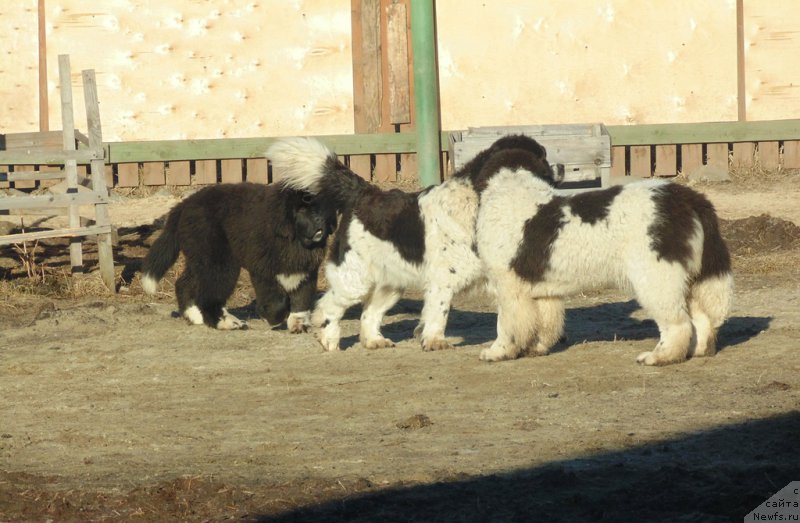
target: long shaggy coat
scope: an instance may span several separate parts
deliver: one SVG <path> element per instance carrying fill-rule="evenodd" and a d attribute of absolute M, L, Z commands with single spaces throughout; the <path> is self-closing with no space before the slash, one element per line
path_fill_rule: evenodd
<path fill-rule="evenodd" d="M 310 194 L 278 184 L 265 185 L 248 183 L 210 185 L 180 202 L 169 212 L 163 232 L 153 244 L 142 265 L 142 285 L 145 291 L 152 294 L 156 291 L 158 282 L 175 262 L 181 251 L 185 257 L 185 268 L 175 283 L 179 312 L 192 324 L 203 324 L 220 329 L 238 329 L 246 325 L 232 315 L 224 307 L 235 287 L 241 268 L 248 270 L 256 295 L 257 313 L 274 326 L 288 319 L 289 332 L 302 332 L 309 324 L 310 312 L 316 295 L 318 270 L 324 258 L 327 235 L 335 228 L 335 211 Z"/>
<path fill-rule="evenodd" d="M 348 308 L 360 302 L 364 303 L 360 332 L 361 343 L 368 348 L 388 347 L 393 344 L 379 332 L 383 317 L 410 286 L 424 290 L 424 303 L 420 323 L 415 331 L 424 350 L 451 348 L 444 335 L 453 296 L 482 279 L 483 271 L 475 249 L 475 231 L 480 191 L 485 188 L 487 181 L 483 176 L 492 172 L 482 169 L 484 163 L 500 150 L 528 151 L 523 157 L 526 169 L 546 179 L 554 178 L 553 171 L 547 162 L 545 149 L 533 140 L 523 136 L 509 136 L 501 139 L 477 156 L 452 177 L 441 184 L 416 193 L 406 193 L 398 190 L 384 191 L 365 181 L 337 160 L 337 156 L 316 139 L 292 138 L 278 141 L 265 153 L 272 163 L 273 171 L 287 186 L 316 193 L 343 214 L 325 271 L 330 288 L 318 303 L 312 318 L 312 324 L 325 327 L 320 331 L 320 341 L 326 350 L 338 350 L 340 341 L 340 320 Z"/>
<path fill-rule="evenodd" d="M 631 292 L 660 328 L 660 339 L 654 350 L 640 354 L 636 361 L 648 365 L 663 365 L 682 361 L 691 356 L 713 356 L 717 331 L 731 309 L 733 281 L 729 253 L 720 233 L 714 207 L 703 195 L 687 187 L 663 181 L 646 181 L 564 197 L 551 187 L 549 180 L 520 166 L 518 160 L 500 152 L 485 167 L 488 184 L 482 194 L 477 223 L 477 245 L 480 258 L 486 264 L 490 286 L 496 291 L 498 302 L 498 338 L 479 355 L 482 360 L 492 361 L 514 358 L 528 350 L 545 355 L 562 335 L 564 318 L 563 297 L 593 288 L 614 286 Z"/>

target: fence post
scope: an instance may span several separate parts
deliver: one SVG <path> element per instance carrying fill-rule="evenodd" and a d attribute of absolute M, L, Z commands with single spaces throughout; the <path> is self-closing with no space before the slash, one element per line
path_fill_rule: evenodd
<path fill-rule="evenodd" d="M 441 130 L 436 57 L 435 20 L 433 0 L 416 0 L 411 3 L 411 24 L 413 59 L 414 91 L 416 122 L 417 148 L 420 186 L 425 187 L 440 183 L 441 179 Z"/>

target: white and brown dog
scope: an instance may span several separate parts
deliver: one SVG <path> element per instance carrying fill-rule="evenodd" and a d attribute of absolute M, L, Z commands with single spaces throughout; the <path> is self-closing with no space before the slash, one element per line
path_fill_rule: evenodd
<path fill-rule="evenodd" d="M 719 231 L 715 209 L 703 195 L 685 186 L 656 179 L 568 196 L 559 194 L 552 186 L 551 179 L 529 170 L 521 151 L 499 151 L 484 163 L 480 177 L 488 182 L 481 194 L 477 225 L 477 247 L 481 261 L 486 264 L 489 282 L 498 298 L 498 338 L 479 355 L 485 361 L 512 359 L 529 350 L 536 354 L 546 354 L 562 335 L 564 319 L 563 297 L 590 289 L 611 286 L 631 291 L 643 308 L 655 319 L 661 335 L 655 349 L 638 355 L 637 362 L 648 365 L 663 365 L 682 361 L 691 356 L 714 356 L 716 333 L 731 309 L 733 282 L 729 253 Z"/>

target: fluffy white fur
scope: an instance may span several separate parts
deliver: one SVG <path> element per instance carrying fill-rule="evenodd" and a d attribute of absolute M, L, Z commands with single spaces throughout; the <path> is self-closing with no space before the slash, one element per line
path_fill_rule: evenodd
<path fill-rule="evenodd" d="M 583 221 L 566 207 L 560 228 L 550 248 L 547 268 L 540 282 L 523 279 L 512 267 L 512 262 L 524 248 L 523 233 L 526 222 L 558 195 L 548 184 L 524 171 L 501 169 L 489 182 L 481 197 L 481 206 L 477 221 L 477 242 L 480 259 L 486 264 L 490 285 L 496 293 L 498 302 L 498 337 L 491 346 L 480 353 L 480 360 L 494 361 L 514 358 L 526 350 L 545 355 L 563 334 L 564 310 L 562 298 L 588 289 L 611 286 L 631 291 L 645 310 L 655 319 L 660 331 L 660 339 L 654 350 L 640 354 L 636 361 L 648 365 L 661 365 L 682 361 L 689 356 L 714 355 L 717 330 L 728 314 L 731 306 L 733 281 L 730 271 L 706 278 L 698 278 L 703 254 L 704 231 L 697 217 L 692 220 L 693 230 L 688 233 L 691 256 L 682 263 L 660 259 L 651 245 L 650 225 L 657 219 L 653 193 L 667 181 L 647 181 L 626 185 L 608 207 L 607 217 L 593 224 Z"/>

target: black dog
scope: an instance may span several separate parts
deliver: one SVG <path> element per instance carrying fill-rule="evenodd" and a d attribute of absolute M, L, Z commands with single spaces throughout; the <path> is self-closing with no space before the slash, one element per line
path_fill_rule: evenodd
<path fill-rule="evenodd" d="M 303 332 L 309 324 L 310 311 L 315 297 L 319 267 L 324 258 L 327 236 L 333 231 L 336 222 L 335 211 L 306 192 L 288 188 L 279 183 L 268 185 L 239 183 L 214 185 L 202 189 L 178 204 L 169 212 L 163 232 L 153 244 L 142 265 L 142 288 L 151 295 L 156 291 L 158 282 L 182 252 L 186 260 L 185 269 L 175 283 L 179 312 L 192 324 L 203 324 L 224 330 L 244 328 L 246 324 L 230 314 L 224 307 L 235 287 L 242 266 L 248 271 L 256 294 L 257 313 L 273 326 L 287 320 L 289 332 Z"/>

